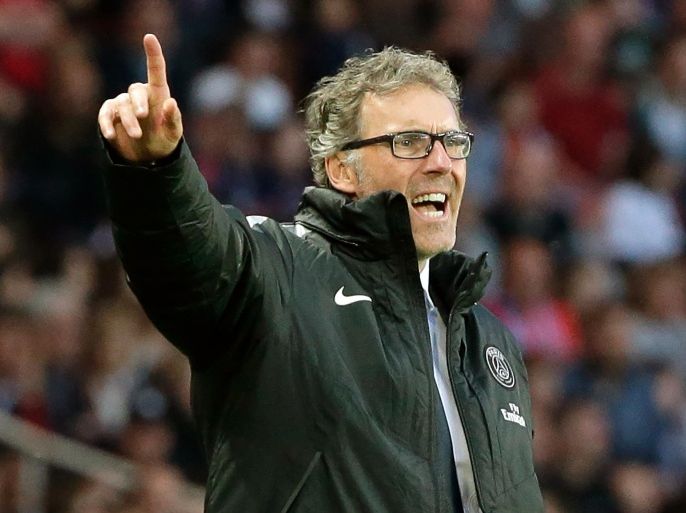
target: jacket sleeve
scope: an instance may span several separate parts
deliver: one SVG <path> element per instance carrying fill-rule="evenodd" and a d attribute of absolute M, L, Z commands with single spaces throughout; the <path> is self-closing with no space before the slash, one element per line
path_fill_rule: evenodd
<path fill-rule="evenodd" d="M 110 153 L 105 152 L 104 179 L 115 242 L 130 286 L 149 317 L 164 336 L 197 364 L 211 360 L 220 352 L 231 350 L 256 338 L 255 330 L 261 328 L 266 309 L 272 318 L 287 300 L 289 256 L 288 246 L 275 240 L 274 230 L 252 229 L 244 216 L 235 208 L 221 206 L 211 194 L 186 144 L 182 142 L 177 150 L 179 157 L 160 167 L 152 168 L 124 165 L 113 162 Z"/>

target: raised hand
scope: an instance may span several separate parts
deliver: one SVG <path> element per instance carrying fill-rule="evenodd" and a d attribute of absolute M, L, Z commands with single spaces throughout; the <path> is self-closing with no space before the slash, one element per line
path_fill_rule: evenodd
<path fill-rule="evenodd" d="M 146 34 L 143 41 L 147 62 L 147 83 L 134 83 L 129 86 L 128 91 L 105 101 L 99 112 L 98 121 L 101 133 L 124 159 L 133 163 L 146 163 L 163 158 L 171 154 L 177 146 L 183 134 L 181 114 L 175 99 L 171 97 L 166 75 L 166 66 L 161 46 L 155 35 Z"/>

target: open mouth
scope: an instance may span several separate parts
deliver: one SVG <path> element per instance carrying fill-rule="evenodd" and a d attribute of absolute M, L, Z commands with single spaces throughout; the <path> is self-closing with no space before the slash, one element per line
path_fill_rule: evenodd
<path fill-rule="evenodd" d="M 411 203 L 415 210 L 425 217 L 434 218 L 439 218 L 443 216 L 447 207 L 447 195 L 443 193 L 428 193 L 415 197 Z"/>

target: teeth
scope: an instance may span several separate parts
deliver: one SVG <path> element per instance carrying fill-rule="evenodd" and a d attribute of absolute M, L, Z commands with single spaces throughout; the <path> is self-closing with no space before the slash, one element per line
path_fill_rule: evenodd
<path fill-rule="evenodd" d="M 413 204 L 416 204 L 424 202 L 438 202 L 443 203 L 446 199 L 446 195 L 443 193 L 429 193 L 431 194 L 426 194 L 419 196 L 412 201 Z"/>
<path fill-rule="evenodd" d="M 440 211 L 425 212 L 422 214 L 428 217 L 437 218 L 442 217 L 443 215 L 443 211 L 442 211 L 438 210 Z"/>

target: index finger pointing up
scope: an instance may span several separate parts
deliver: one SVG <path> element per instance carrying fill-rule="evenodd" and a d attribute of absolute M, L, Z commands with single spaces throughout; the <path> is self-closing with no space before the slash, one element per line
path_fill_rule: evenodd
<path fill-rule="evenodd" d="M 146 34 L 143 41 L 146 55 L 148 82 L 151 87 L 167 87 L 166 66 L 161 46 L 156 36 L 152 34 Z"/>

